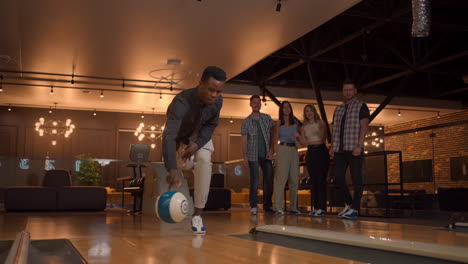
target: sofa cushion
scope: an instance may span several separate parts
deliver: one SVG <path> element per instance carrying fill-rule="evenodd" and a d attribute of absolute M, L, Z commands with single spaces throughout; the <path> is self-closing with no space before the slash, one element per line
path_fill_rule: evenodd
<path fill-rule="evenodd" d="M 75 186 L 71 187 L 65 187 L 57 189 L 57 210 L 104 210 L 106 207 L 107 197 L 107 193 L 105 187 L 87 186 Z"/>
<path fill-rule="evenodd" d="M 7 211 L 46 210 L 56 210 L 57 206 L 56 197 L 56 188 L 33 186 L 28 187 L 10 187 L 6 190 L 5 199 L 5 208 Z"/>
<path fill-rule="evenodd" d="M 66 170 L 47 170 L 45 174 L 42 185 L 48 187 L 57 187 L 70 186 L 71 184 L 71 177 L 68 171 Z"/>

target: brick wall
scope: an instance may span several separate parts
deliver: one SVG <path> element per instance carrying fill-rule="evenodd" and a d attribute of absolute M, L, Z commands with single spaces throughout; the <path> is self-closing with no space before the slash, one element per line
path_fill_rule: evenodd
<path fill-rule="evenodd" d="M 468 181 L 451 181 L 450 158 L 468 155 L 468 109 L 454 113 L 440 116 L 440 118 L 434 117 L 385 127 L 385 150 L 401 150 L 403 161 L 408 161 L 429 159 L 433 159 L 433 182 L 415 183 L 404 184 L 404 188 L 410 190 L 424 190 L 428 193 L 433 193 L 438 188 L 445 188 L 468 187 Z M 389 174 L 390 182 L 399 182 L 399 174 L 398 157 L 389 156 Z M 434 137 L 430 137 L 433 132 Z"/>

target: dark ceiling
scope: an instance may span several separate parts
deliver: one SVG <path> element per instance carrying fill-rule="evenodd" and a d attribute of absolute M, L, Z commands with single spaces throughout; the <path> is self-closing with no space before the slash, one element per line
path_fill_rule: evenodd
<path fill-rule="evenodd" d="M 291 87 L 310 89 L 311 83 L 308 67 L 309 65 L 314 86 L 321 90 L 340 90 L 343 79 L 352 79 L 358 84 L 361 93 L 373 93 L 391 96 L 403 96 L 463 101 L 466 108 L 468 100 L 468 83 L 464 83 L 463 76 L 468 76 L 468 0 L 431 0 L 431 25 L 429 37 L 411 38 L 412 13 L 410 0 L 365 0 L 262 60 L 247 70 L 232 79 L 232 83 L 245 83 L 257 85 Z M 281 7 L 287 9 L 287 1 Z"/>

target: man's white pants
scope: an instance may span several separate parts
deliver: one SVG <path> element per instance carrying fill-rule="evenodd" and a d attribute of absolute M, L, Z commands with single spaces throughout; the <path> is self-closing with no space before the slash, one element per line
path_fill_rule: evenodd
<path fill-rule="evenodd" d="M 211 158 L 214 148 L 211 138 L 207 143 L 194 154 L 195 158 L 194 169 L 193 168 L 194 178 L 194 206 L 197 208 L 204 208 L 207 201 L 210 187 L 211 176 L 212 172 L 212 165 Z"/>

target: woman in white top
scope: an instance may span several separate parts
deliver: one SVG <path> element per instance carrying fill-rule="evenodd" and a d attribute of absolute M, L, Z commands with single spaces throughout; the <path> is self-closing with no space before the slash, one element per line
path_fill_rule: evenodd
<path fill-rule="evenodd" d="M 321 120 L 314 106 L 309 104 L 304 107 L 304 123 L 300 130 L 300 134 L 296 135 L 301 143 L 303 145 L 307 146 L 306 163 L 309 175 L 312 179 L 311 194 L 311 204 L 314 208 L 308 215 L 319 217 L 324 215 L 326 211 L 327 193 L 327 178 L 329 163 L 329 153 L 325 144 L 326 138 L 326 127 L 325 122 Z"/>

